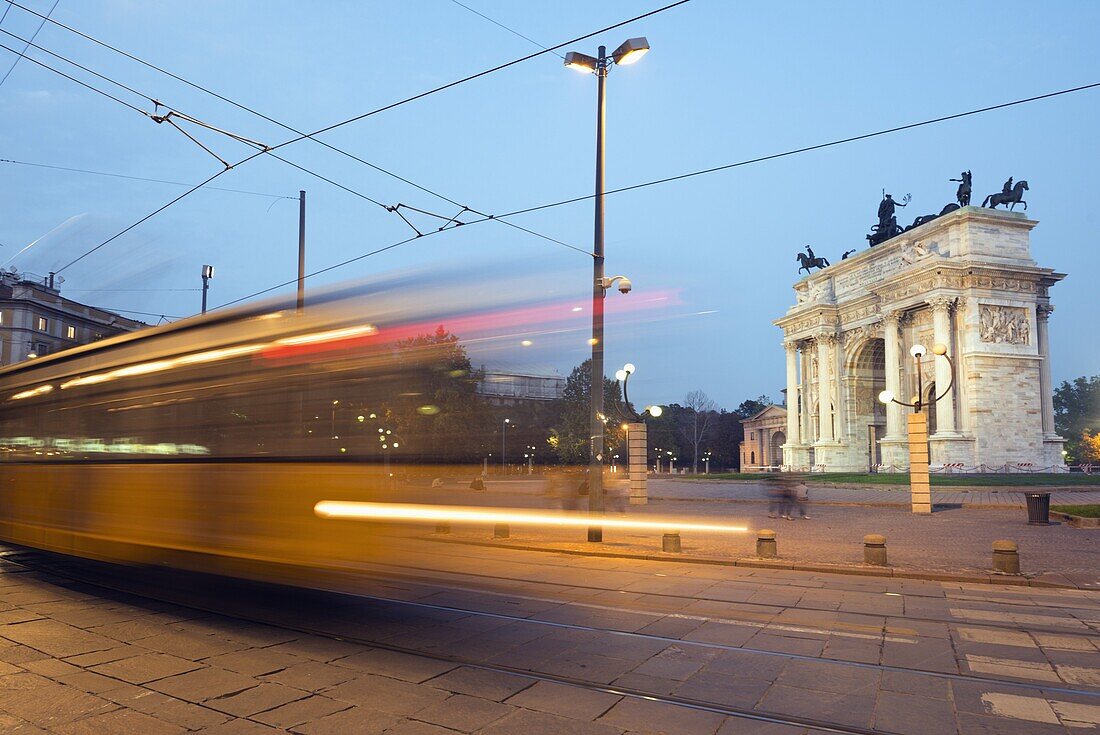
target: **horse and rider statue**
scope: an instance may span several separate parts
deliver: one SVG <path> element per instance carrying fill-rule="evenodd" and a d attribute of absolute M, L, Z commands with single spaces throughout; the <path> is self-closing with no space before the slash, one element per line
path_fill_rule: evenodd
<path fill-rule="evenodd" d="M 1023 204 L 1025 212 L 1027 209 L 1027 203 L 1023 199 L 1023 192 L 1029 190 L 1028 183 L 1026 180 L 1020 180 L 1013 185 L 1013 178 L 1010 176 L 1003 186 L 1001 192 L 988 195 L 982 203 L 983 207 L 995 208 L 1001 204 L 1008 205 L 1011 212 L 1016 204 Z"/>
<path fill-rule="evenodd" d="M 829 261 L 823 257 L 817 257 L 809 245 L 805 246 L 806 253 L 800 252 L 796 254 L 796 259 L 800 261 L 799 274 L 804 268 L 808 274 L 811 274 L 811 268 L 824 269 L 830 265 Z"/>

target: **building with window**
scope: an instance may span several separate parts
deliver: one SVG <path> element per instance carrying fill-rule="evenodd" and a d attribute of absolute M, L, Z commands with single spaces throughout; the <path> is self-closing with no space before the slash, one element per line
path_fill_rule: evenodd
<path fill-rule="evenodd" d="M 27 274 L 0 272 L 0 365 L 8 365 L 102 339 L 119 333 L 137 330 L 148 325 L 112 312 L 76 302 L 61 296 L 59 288 L 51 284 L 51 278 L 42 278 Z"/>
<path fill-rule="evenodd" d="M 781 406 L 771 405 L 752 416 L 741 421 L 744 432 L 744 438 L 740 445 L 740 464 L 741 472 L 762 472 L 778 470 L 784 463 L 782 448 L 787 441 L 785 432 L 787 421 L 787 409 Z"/>

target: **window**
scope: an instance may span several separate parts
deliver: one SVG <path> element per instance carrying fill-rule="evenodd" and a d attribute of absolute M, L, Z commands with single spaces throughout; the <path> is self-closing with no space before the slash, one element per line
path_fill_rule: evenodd
<path fill-rule="evenodd" d="M 67 339 L 76 339 L 76 326 L 67 326 Z"/>
<path fill-rule="evenodd" d="M 103 334 L 99 332 L 95 332 L 94 334 L 93 332 L 93 341 L 98 341 L 103 339 Z"/>
<path fill-rule="evenodd" d="M 0 325 L 4 324 L 3 313 L 1 310 L 0 313 Z"/>
<path fill-rule="evenodd" d="M 750 432 L 750 440 L 755 440 L 756 436 L 754 431 L 752 432 Z"/>
<path fill-rule="evenodd" d="M 36 323 L 38 331 L 48 331 L 48 320 L 44 317 L 37 317 Z"/>

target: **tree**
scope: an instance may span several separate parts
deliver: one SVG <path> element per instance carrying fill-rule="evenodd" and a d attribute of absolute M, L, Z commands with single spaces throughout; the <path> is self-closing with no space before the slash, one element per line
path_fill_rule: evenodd
<path fill-rule="evenodd" d="M 1083 447 L 1082 438 L 1086 432 L 1100 432 L 1100 375 L 1089 378 L 1082 376 L 1071 382 L 1065 380 L 1054 392 L 1055 427 L 1059 435 L 1066 439 L 1067 462 L 1082 461 L 1081 451 Z"/>
<path fill-rule="evenodd" d="M 685 412 L 681 426 L 684 435 L 692 450 L 693 468 L 693 473 L 697 475 L 700 443 L 707 437 L 717 412 L 717 404 L 701 390 L 695 390 L 690 392 L 685 396 L 684 403 Z"/>
<path fill-rule="evenodd" d="M 591 360 L 586 360 L 572 370 L 564 387 L 557 421 L 551 432 L 550 443 L 562 464 L 584 464 L 588 462 L 591 449 L 591 410 L 590 397 L 591 375 Z M 624 409 L 619 382 L 603 378 L 605 425 L 605 459 L 618 450 L 623 442 L 623 433 L 618 430 L 620 423 L 626 419 L 627 413 Z"/>
<path fill-rule="evenodd" d="M 1087 431 L 1082 433 L 1080 444 L 1077 450 L 1077 460 L 1083 462 L 1100 462 L 1100 431 L 1094 434 Z"/>
<path fill-rule="evenodd" d="M 704 443 L 703 448 L 711 451 L 713 466 L 719 468 L 739 468 L 739 446 L 744 437 L 743 428 L 741 421 L 742 417 L 739 413 L 727 411 L 723 409 L 715 417 L 713 427 L 709 441 Z"/>
<path fill-rule="evenodd" d="M 755 399 L 749 399 L 742 402 L 734 412 L 742 418 L 749 418 L 773 404 L 772 400 L 766 395 L 762 395 Z"/>

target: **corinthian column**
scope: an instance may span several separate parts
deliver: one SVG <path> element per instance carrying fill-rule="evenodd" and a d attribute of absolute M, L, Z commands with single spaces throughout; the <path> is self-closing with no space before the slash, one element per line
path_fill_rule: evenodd
<path fill-rule="evenodd" d="M 784 343 L 786 355 L 787 421 L 786 427 L 787 435 L 787 444 L 793 445 L 802 443 L 799 434 L 799 416 L 798 407 L 799 403 L 798 388 L 798 347 L 796 342 L 788 341 Z M 794 464 L 788 460 L 787 464 Z"/>
<path fill-rule="evenodd" d="M 943 397 L 936 403 L 936 419 L 937 427 L 936 436 L 956 434 L 954 387 L 945 392 L 948 385 L 952 383 L 952 372 L 950 362 L 938 356 L 932 355 L 935 362 L 935 389 L 937 394 L 944 393 Z M 950 348 L 952 343 L 950 312 L 955 302 L 954 298 L 936 297 L 929 300 L 933 315 L 934 341 Z"/>
<path fill-rule="evenodd" d="M 1052 385 L 1050 362 L 1048 327 L 1049 315 L 1053 312 L 1054 306 L 1047 304 L 1040 304 L 1036 306 L 1038 353 L 1040 357 L 1040 381 L 1042 428 L 1044 435 L 1053 437 L 1055 433 Z"/>
<path fill-rule="evenodd" d="M 899 330 L 901 311 L 893 310 L 884 313 L 885 369 L 885 386 L 894 396 L 902 400 L 899 376 L 901 363 Z M 900 439 L 903 435 L 901 428 L 902 421 L 901 406 L 893 402 L 886 403 L 887 425 L 885 438 Z"/>
<path fill-rule="evenodd" d="M 830 408 L 831 396 L 829 376 L 830 354 L 830 349 L 836 340 L 836 335 L 827 333 L 817 336 L 818 356 L 818 378 L 819 440 L 823 442 L 832 442 L 834 438 L 832 412 Z"/>

